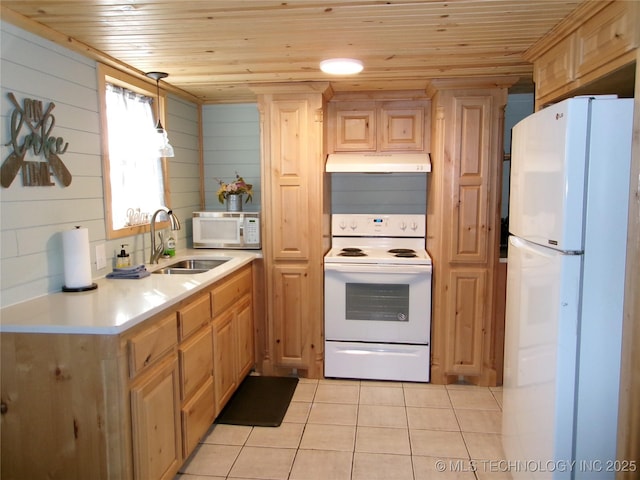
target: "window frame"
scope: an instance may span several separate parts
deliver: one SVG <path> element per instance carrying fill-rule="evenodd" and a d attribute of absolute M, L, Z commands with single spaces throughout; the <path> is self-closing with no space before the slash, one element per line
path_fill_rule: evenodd
<path fill-rule="evenodd" d="M 163 125 L 166 125 L 166 94 L 161 87 L 159 99 L 155 83 L 143 80 L 115 68 L 99 63 L 97 69 L 98 77 L 98 88 L 101 125 L 102 151 L 102 162 L 105 220 L 106 239 L 116 239 L 150 232 L 150 224 L 148 223 L 132 226 L 128 226 L 118 229 L 113 229 L 112 197 L 110 179 L 110 169 L 109 142 L 106 111 L 106 84 L 109 83 L 123 87 L 154 99 L 154 106 L 159 104 L 160 119 Z M 165 205 L 170 205 L 169 175 L 168 162 L 165 157 L 160 157 L 163 180 L 163 191 Z M 156 229 L 169 228 L 169 220 L 157 220 Z"/>

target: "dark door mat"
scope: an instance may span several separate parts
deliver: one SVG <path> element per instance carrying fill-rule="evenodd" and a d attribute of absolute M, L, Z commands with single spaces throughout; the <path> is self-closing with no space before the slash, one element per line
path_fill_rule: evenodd
<path fill-rule="evenodd" d="M 289 377 L 251 376 L 246 377 L 217 418 L 215 423 L 238 425 L 273 427 L 279 426 L 282 422 L 298 382 L 297 378 Z"/>

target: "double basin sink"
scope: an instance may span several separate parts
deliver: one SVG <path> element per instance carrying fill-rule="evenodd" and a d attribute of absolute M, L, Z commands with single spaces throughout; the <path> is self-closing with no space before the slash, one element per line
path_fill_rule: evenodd
<path fill-rule="evenodd" d="M 156 270 L 152 271 L 153 274 L 192 274 L 203 273 L 222 265 L 231 259 L 188 259 L 179 261 Z"/>

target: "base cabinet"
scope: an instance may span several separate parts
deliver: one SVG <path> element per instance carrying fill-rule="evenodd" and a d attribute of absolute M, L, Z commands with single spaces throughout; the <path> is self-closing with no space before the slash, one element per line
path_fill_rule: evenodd
<path fill-rule="evenodd" d="M 3 480 L 46 479 L 55 480 L 157 480 L 172 479 L 214 421 L 219 410 L 254 366 L 254 335 L 252 297 L 253 279 L 251 265 L 247 265 L 206 289 L 133 327 L 120 335 L 1 333 L 0 338 L 0 382 L 1 424 L 0 476 Z"/>
<path fill-rule="evenodd" d="M 182 435 L 179 416 L 179 395 L 178 365 L 175 356 L 168 356 L 165 360 L 142 377 L 131 389 L 131 405 L 134 464 L 134 478 L 138 480 L 159 479 L 172 479 L 182 460 Z"/>

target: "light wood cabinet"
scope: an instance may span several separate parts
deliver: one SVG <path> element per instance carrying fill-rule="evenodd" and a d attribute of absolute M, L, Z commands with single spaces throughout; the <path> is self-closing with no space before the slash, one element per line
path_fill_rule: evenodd
<path fill-rule="evenodd" d="M 213 362 L 212 327 L 208 324 L 179 346 L 178 355 L 180 369 L 181 419 L 183 441 L 182 451 L 184 459 L 188 457 L 215 419 L 215 404 L 213 384 Z M 209 299 L 207 294 L 207 304 L 209 306 Z"/>
<path fill-rule="evenodd" d="M 210 294 L 207 292 L 199 295 L 186 306 L 177 311 L 178 319 L 178 326 L 179 336 L 182 341 L 200 328 L 208 325 L 211 319 L 211 311 Z"/>
<path fill-rule="evenodd" d="M 219 413 L 228 401 L 237 387 L 235 338 L 233 325 L 234 315 L 234 311 L 229 311 L 216 317 L 213 322 L 214 375 L 216 403 L 216 412 Z"/>
<path fill-rule="evenodd" d="M 204 434 L 211 426 L 215 418 L 215 403 L 214 384 L 213 377 L 209 377 L 206 381 L 182 406 L 181 411 L 183 443 L 183 458 L 186 458 L 194 451 Z"/>
<path fill-rule="evenodd" d="M 180 387 L 180 412 L 182 439 L 181 453 L 185 459 L 190 455 L 200 439 L 206 432 L 215 419 L 215 407 L 213 385 L 213 347 L 211 339 L 211 308 L 210 291 L 195 295 L 187 304 L 178 309 L 177 314 L 180 343 L 177 350 L 178 356 Z"/>
<path fill-rule="evenodd" d="M 216 415 L 222 410 L 244 378 L 251 370 L 255 364 L 254 343 L 254 333 L 252 299 L 252 268 L 247 268 L 232 275 L 224 282 L 214 287 L 211 293 L 212 310 L 214 314 L 212 335 L 214 360 L 214 375 Z"/>
<path fill-rule="evenodd" d="M 237 366 L 239 382 L 252 370 L 255 364 L 254 323 L 253 301 L 251 296 L 245 295 L 238 303 L 236 310 L 237 354 Z"/>
<path fill-rule="evenodd" d="M 1 475 L 3 479 L 48 478 L 53 480 L 172 479 L 215 419 L 216 398 L 222 395 L 228 398 L 245 375 L 254 367 L 252 291 L 253 287 L 252 266 L 247 265 L 206 289 L 153 316 L 119 335 L 2 333 L 0 337 L 2 418 Z M 224 307 L 217 318 L 212 322 L 212 311 Z M 222 394 L 216 390 L 219 371 L 221 382 Z"/>
<path fill-rule="evenodd" d="M 363 103 L 353 102 L 347 105 L 343 104 L 335 107 L 333 114 L 335 117 L 335 142 L 334 151 L 376 151 L 377 147 L 376 114 L 375 102 L 367 102 Z"/>
<path fill-rule="evenodd" d="M 273 269 L 273 279 L 274 291 L 278 293 L 274 299 L 273 312 L 278 321 L 274 323 L 273 331 L 275 340 L 274 353 L 277 364 L 286 367 L 301 368 L 307 365 L 310 332 L 308 330 L 308 323 L 306 318 L 307 306 L 304 301 L 310 297 L 309 288 L 310 279 L 308 265 L 276 265 Z"/>
<path fill-rule="evenodd" d="M 262 188 L 264 203 L 263 244 L 265 280 L 267 293 L 266 312 L 266 338 L 262 363 L 264 372 L 268 374 L 289 373 L 295 368 L 301 376 L 320 378 L 323 374 L 323 273 L 322 266 L 323 256 L 329 248 L 329 225 L 330 201 L 328 175 L 324 171 L 324 114 L 329 87 L 327 83 L 311 83 L 302 85 L 265 85 L 253 87 L 258 97 L 261 127 Z M 367 119 L 345 117 L 347 138 L 351 141 L 367 141 Z"/>
<path fill-rule="evenodd" d="M 461 375 L 469 382 L 481 385 L 495 385 L 499 380 L 496 373 L 502 360 L 496 354 L 494 333 L 498 327 L 494 312 L 493 278 L 499 258 L 500 169 L 502 160 L 503 119 L 508 86 L 515 82 L 517 78 L 502 78 L 484 82 L 483 79 L 433 81 L 432 86 L 433 117 L 432 172 L 428 178 L 427 223 L 427 247 L 433 259 L 432 369 L 431 376 L 433 383 L 448 383 L 457 381 Z"/>
<path fill-rule="evenodd" d="M 584 2 L 555 28 L 551 34 L 545 36 L 525 53 L 524 58 L 534 64 L 534 79 L 536 91 L 536 110 L 548 103 L 558 101 L 571 95 L 577 90 L 635 61 L 635 50 L 640 42 L 640 3 L 632 1 Z"/>
<path fill-rule="evenodd" d="M 351 96 L 343 94 L 329 102 L 329 145 L 333 152 L 360 151 L 382 152 L 403 151 L 425 151 L 425 140 L 429 138 L 425 133 L 425 127 L 429 114 L 428 101 L 422 100 L 381 100 L 359 101 L 350 100 Z"/>
<path fill-rule="evenodd" d="M 178 366 L 175 356 L 169 355 L 157 365 L 153 367 L 134 383 L 131 389 L 131 410 L 134 465 L 134 479 L 139 480 L 172 479 L 182 461 L 182 435 L 179 414 L 180 408 L 179 393 Z"/>
<path fill-rule="evenodd" d="M 424 151 L 424 132 L 426 108 L 424 105 L 404 105 L 399 102 L 388 102 L 380 105 L 379 117 L 380 125 L 380 151 Z"/>
<path fill-rule="evenodd" d="M 195 391 L 212 376 L 213 368 L 213 351 L 211 339 L 211 326 L 207 325 L 179 346 L 178 353 L 180 368 L 180 383 L 181 399 L 185 400 L 192 396 Z"/>
<path fill-rule="evenodd" d="M 152 326 L 131 337 L 128 341 L 130 364 L 130 374 L 132 378 L 150 366 L 165 354 L 173 349 L 177 344 L 176 316 L 175 312 L 172 312 Z"/>

